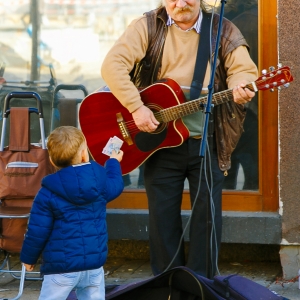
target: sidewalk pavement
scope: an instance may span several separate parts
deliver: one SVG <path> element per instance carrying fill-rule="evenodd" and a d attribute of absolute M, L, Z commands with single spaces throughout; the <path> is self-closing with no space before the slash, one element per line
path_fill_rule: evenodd
<path fill-rule="evenodd" d="M 282 279 L 282 272 L 280 264 L 277 262 L 264 263 L 266 262 L 249 262 L 245 263 L 233 262 L 221 262 L 219 265 L 219 271 L 221 275 L 236 274 L 246 277 L 291 300 L 300 300 L 300 291 L 297 277 L 288 281 Z M 107 285 L 112 284 L 116 284 L 120 285 L 128 283 L 140 281 L 151 277 L 152 275 L 149 261 L 145 260 L 131 260 L 119 258 L 108 258 L 108 259 L 104 267 L 106 282 Z M 0 273 L 0 299 L 13 298 L 18 294 L 19 284 L 19 280 L 13 278 L 10 274 Z M 41 281 L 25 281 L 25 284 L 23 294 L 20 299 L 25 300 L 37 300 L 41 286 Z M 15 269 L 20 269 L 19 257 L 17 255 L 12 257 L 12 267 Z M 39 267 L 37 264 L 37 271 Z"/>

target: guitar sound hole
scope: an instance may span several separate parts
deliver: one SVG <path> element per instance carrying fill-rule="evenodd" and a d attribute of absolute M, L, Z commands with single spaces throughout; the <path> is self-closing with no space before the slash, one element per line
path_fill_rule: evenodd
<path fill-rule="evenodd" d="M 167 124 L 165 123 L 160 123 L 155 131 L 149 134 L 158 134 L 162 132 L 167 126 Z"/>

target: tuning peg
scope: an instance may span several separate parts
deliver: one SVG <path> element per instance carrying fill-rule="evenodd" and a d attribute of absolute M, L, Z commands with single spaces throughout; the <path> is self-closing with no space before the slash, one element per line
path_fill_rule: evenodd
<path fill-rule="evenodd" d="M 290 83 L 287 83 L 283 85 L 286 89 L 287 88 L 290 86 Z"/>
<path fill-rule="evenodd" d="M 282 67 L 282 63 L 278 63 L 277 67 L 278 65 L 278 68 L 280 68 Z"/>
<path fill-rule="evenodd" d="M 275 68 L 276 67 L 272 66 L 270 67 L 269 68 L 269 69 L 271 72 L 275 70 Z"/>
<path fill-rule="evenodd" d="M 263 69 L 262 72 L 263 75 L 266 75 L 267 74 L 267 70 L 265 69 Z"/>
<path fill-rule="evenodd" d="M 271 87 L 270 92 L 274 92 L 274 88 L 272 88 Z"/>
<path fill-rule="evenodd" d="M 282 88 L 279 86 L 277 89 L 280 91 Z"/>

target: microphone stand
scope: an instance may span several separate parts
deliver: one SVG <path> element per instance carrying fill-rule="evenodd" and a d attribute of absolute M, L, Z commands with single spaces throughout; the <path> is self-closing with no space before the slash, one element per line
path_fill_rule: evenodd
<path fill-rule="evenodd" d="M 207 102 L 205 106 L 205 117 L 203 133 L 200 149 L 199 155 L 203 160 L 205 156 L 207 139 L 209 132 L 210 149 L 213 150 L 213 120 L 212 109 L 213 105 L 212 103 L 212 99 L 214 80 L 216 69 L 216 64 L 217 60 L 223 21 L 224 9 L 225 3 L 226 5 L 226 0 L 221 0 L 221 8 L 218 28 L 213 66 L 211 72 L 210 82 L 208 88 L 208 95 Z M 218 262 L 216 256 L 216 262 L 211 263 L 211 252 L 214 251 L 217 255 L 217 249 L 211 249 L 210 246 L 212 244 L 210 239 L 214 237 L 211 235 L 212 231 L 212 213 L 210 203 L 210 194 L 208 189 L 207 192 L 207 223 L 206 258 L 207 278 L 213 278 L 215 272 L 214 263 Z M 210 178 L 209 176 L 208 181 L 209 186 L 211 186 Z M 209 166 L 207 165 L 208 170 Z"/>
<path fill-rule="evenodd" d="M 226 0 L 221 0 L 221 9 L 219 23 L 216 42 L 215 53 L 214 57 L 213 66 L 211 72 L 210 82 L 208 86 L 208 95 L 207 102 L 205 106 L 205 120 L 204 124 L 203 137 L 201 143 L 199 156 L 204 157 L 206 148 L 206 142 L 208 129 L 209 119 L 209 115 L 211 114 L 212 100 L 213 89 L 214 79 L 216 69 L 216 65 L 218 54 L 221 33 L 223 20 L 224 10 L 224 5 L 226 2 Z"/>

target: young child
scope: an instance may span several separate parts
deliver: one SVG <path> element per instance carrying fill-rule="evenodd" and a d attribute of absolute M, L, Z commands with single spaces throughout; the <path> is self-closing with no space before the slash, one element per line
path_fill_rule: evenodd
<path fill-rule="evenodd" d="M 78 299 L 105 299 L 105 291 L 103 266 L 107 257 L 106 203 L 120 195 L 123 190 L 123 183 L 120 164 L 123 154 L 121 150 L 117 154 L 114 150 L 104 167 L 93 161 L 89 161 L 89 157 L 85 137 L 79 129 L 69 126 L 63 126 L 55 129 L 49 136 L 47 144 L 50 159 L 53 165 L 58 169 L 56 173 L 46 176 L 42 181 L 42 186 L 35 198 L 32 207 L 27 231 L 23 245 L 20 258 L 28 271 L 32 271 L 41 253 L 42 255 L 42 262 L 40 271 L 44 278 L 39 299 L 55 300 L 66 299 L 71 291 L 75 288 Z"/>

